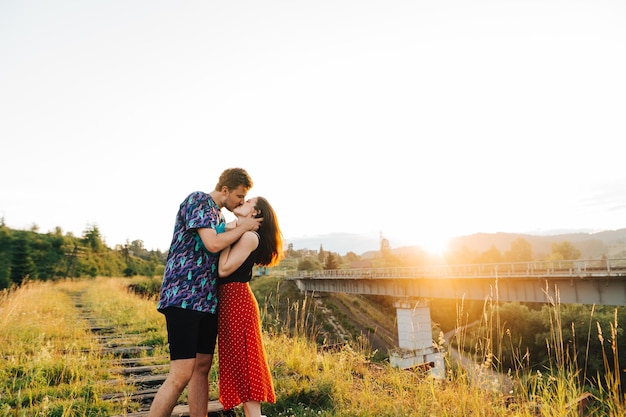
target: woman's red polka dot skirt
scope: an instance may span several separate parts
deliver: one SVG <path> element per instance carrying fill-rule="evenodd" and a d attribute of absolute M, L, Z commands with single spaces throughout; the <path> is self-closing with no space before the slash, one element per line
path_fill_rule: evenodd
<path fill-rule="evenodd" d="M 266 354 L 262 341 L 259 307 L 255 297 L 248 283 L 235 282 L 220 285 L 218 295 L 219 304 L 218 311 L 218 346 L 219 368 L 219 399 L 226 411 L 244 402 L 253 401 L 275 403 L 275 394 Z"/>

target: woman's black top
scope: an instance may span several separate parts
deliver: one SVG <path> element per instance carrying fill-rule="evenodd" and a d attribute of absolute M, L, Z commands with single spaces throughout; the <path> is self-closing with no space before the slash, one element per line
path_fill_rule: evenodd
<path fill-rule="evenodd" d="M 257 261 L 257 253 L 260 247 L 258 247 L 253 251 L 252 251 L 245 261 L 240 265 L 238 269 L 228 276 L 219 278 L 217 283 L 220 285 L 232 282 L 249 282 L 252 277 L 252 271 L 256 261 Z"/>

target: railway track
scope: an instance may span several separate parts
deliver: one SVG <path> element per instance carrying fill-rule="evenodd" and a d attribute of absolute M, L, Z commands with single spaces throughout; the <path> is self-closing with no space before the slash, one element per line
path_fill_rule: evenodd
<path fill-rule="evenodd" d="M 102 396 L 101 400 L 123 403 L 125 409 L 134 411 L 114 416 L 109 417 L 143 417 L 147 416 L 151 404 L 159 388 L 166 379 L 169 369 L 169 356 L 154 356 L 154 346 L 145 346 L 138 343 L 143 335 L 133 334 L 126 334 L 112 325 L 93 315 L 91 311 L 83 306 L 77 293 L 74 299 L 75 304 L 81 312 L 81 319 L 87 323 L 87 327 L 94 335 L 98 342 L 103 359 L 109 361 L 111 374 L 117 377 L 103 383 L 126 387 L 126 391 L 109 393 Z M 211 400 L 208 405 L 209 409 L 208 417 L 235 416 L 233 412 L 225 412 L 220 402 L 216 400 Z M 189 405 L 179 402 L 172 412 L 171 417 L 189 417 Z M 128 386 L 135 387 L 129 393 Z M 120 379 L 125 383 L 120 385 Z"/>

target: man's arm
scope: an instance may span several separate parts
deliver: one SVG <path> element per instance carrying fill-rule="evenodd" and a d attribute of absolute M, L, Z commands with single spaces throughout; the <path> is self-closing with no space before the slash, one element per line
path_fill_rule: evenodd
<path fill-rule="evenodd" d="M 247 231 L 257 231 L 263 218 L 242 218 L 237 221 L 237 226 L 231 229 L 227 228 L 225 232 L 218 234 L 215 229 L 209 228 L 199 228 L 197 231 L 206 249 L 210 252 L 215 253 L 219 252 L 236 241 Z"/>

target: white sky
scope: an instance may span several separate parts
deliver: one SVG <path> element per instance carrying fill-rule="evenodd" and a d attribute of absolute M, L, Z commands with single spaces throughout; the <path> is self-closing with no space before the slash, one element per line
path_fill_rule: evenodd
<path fill-rule="evenodd" d="M 378 235 L 381 231 L 394 247 L 410 244 L 436 246 L 449 237 L 481 232 L 539 233 L 557 229 L 613 230 L 626 227 L 626 177 L 624 150 L 626 131 L 626 1 L 389 0 L 241 1 L 65 1 L 1 0 L 0 11 L 0 214 L 10 228 L 27 229 L 35 222 L 43 233 L 59 227 L 80 237 L 88 225 L 97 225 L 110 247 L 140 238 L 148 249 L 168 250 L 177 206 L 191 190 L 212 191 L 223 168 L 246 167 L 256 184 L 248 196 L 263 195 L 276 207 L 286 239 L 343 232 Z"/>

